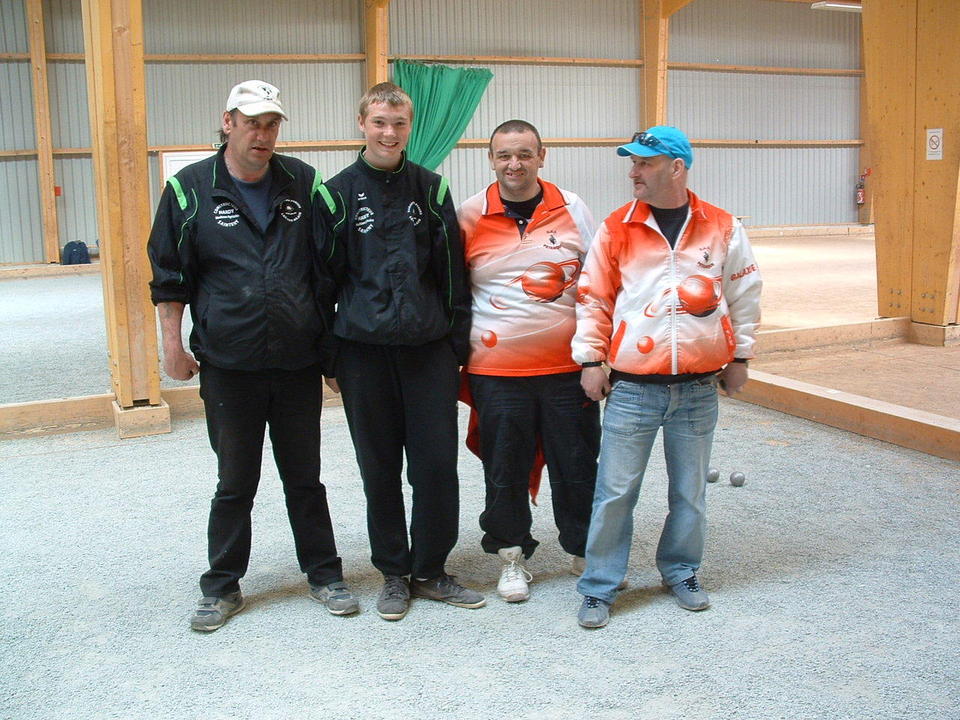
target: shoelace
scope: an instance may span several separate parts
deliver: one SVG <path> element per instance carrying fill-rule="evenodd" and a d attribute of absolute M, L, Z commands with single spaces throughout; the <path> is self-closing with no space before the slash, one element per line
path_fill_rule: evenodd
<path fill-rule="evenodd" d="M 516 561 L 510 561 L 504 571 L 504 576 L 507 581 L 517 581 L 522 579 L 524 582 L 528 582 L 532 581 L 532 574 Z"/>
<path fill-rule="evenodd" d="M 405 597 L 407 593 L 405 585 L 401 579 L 397 579 L 388 581 L 384 589 L 384 594 L 386 598 L 393 599 L 397 599 Z"/>
<path fill-rule="evenodd" d="M 598 608 L 601 602 L 599 598 L 588 596 L 585 601 L 588 608 L 593 609 Z"/>
<path fill-rule="evenodd" d="M 695 575 L 683 581 L 683 583 L 687 588 L 691 592 L 696 593 L 701 591 L 698 581 Z"/>

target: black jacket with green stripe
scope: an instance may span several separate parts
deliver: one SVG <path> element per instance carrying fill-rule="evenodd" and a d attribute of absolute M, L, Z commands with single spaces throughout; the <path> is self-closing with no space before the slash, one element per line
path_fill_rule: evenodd
<path fill-rule="evenodd" d="M 313 255 L 314 250 L 311 194 L 319 187 L 320 177 L 312 167 L 294 158 L 274 154 L 270 161 L 271 185 L 270 217 L 266 231 L 262 230 L 243 201 L 225 166 L 222 147 L 218 154 L 182 169 L 165 185 L 148 243 L 148 254 L 154 275 L 150 287 L 153 304 L 172 301 L 189 304 L 193 325 L 189 346 L 199 362 L 233 370 L 300 369 L 318 362 L 323 325 L 317 305 Z"/>
<path fill-rule="evenodd" d="M 355 162 L 319 187 L 314 199 L 318 244 L 318 270 L 321 308 L 332 321 L 334 337 L 375 345 L 415 346 L 448 337 L 461 364 L 465 364 L 469 354 L 471 296 L 456 211 L 445 178 L 405 159 L 397 171 L 383 171 L 370 166 L 361 155 Z"/>

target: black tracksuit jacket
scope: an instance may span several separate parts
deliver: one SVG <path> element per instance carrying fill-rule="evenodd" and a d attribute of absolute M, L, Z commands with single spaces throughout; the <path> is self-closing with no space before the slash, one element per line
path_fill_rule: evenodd
<path fill-rule="evenodd" d="M 186 167 L 169 180 L 164 189 L 148 243 L 148 255 L 152 266 L 151 297 L 154 304 L 171 301 L 189 304 L 193 323 L 189 346 L 199 362 L 233 370 L 300 369 L 318 362 L 323 323 L 317 307 L 313 255 L 314 250 L 311 194 L 319 183 L 316 170 L 299 160 L 275 154 L 270 160 L 271 186 L 271 214 L 266 232 L 261 229 L 244 203 L 227 170 L 223 157 L 225 145 L 216 155 Z"/>
<path fill-rule="evenodd" d="M 454 205 L 444 178 L 405 159 L 397 171 L 384 171 L 371 167 L 361 155 L 358 160 L 322 185 L 314 196 L 320 304 L 336 337 L 367 344 L 415 346 L 448 337 L 460 364 L 465 364 L 469 354 L 469 340 L 471 299 L 461 237 Z"/>

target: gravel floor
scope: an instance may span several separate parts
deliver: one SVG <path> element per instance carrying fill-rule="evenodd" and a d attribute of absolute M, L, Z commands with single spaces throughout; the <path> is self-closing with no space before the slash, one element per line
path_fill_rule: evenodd
<path fill-rule="evenodd" d="M 335 618 L 309 599 L 296 563 L 275 469 L 267 451 L 255 515 L 251 569 L 243 584 L 249 607 L 212 635 L 193 634 L 186 625 L 205 563 L 205 522 L 216 469 L 200 419 L 178 421 L 169 435 L 119 441 L 113 429 L 0 441 L 0 545 L 0 718 L 343 718 L 448 717 L 471 718 L 714 718 L 789 719 L 959 718 L 960 689 L 956 594 L 960 465 L 725 398 L 713 457 L 724 478 L 708 490 L 710 530 L 702 578 L 715 606 L 698 615 L 680 610 L 660 588 L 652 557 L 666 503 L 662 453 L 655 451 L 637 514 L 629 587 L 617 601 L 609 627 L 587 632 L 575 624 L 579 597 L 555 537 L 546 487 L 535 511 L 535 534 L 543 543 L 529 565 L 535 577 L 529 602 L 508 606 L 494 593 L 499 567 L 479 549 L 483 475 L 476 458 L 461 452 L 461 538 L 447 569 L 488 595 L 488 607 L 470 611 L 416 599 L 407 618 L 394 624 L 380 620 L 374 607 L 380 579 L 369 563 L 362 494 L 341 408 L 324 409 L 324 473 L 347 577 L 362 599 L 360 615 Z M 725 479 L 733 469 L 746 472 L 747 485 L 735 489 Z"/>

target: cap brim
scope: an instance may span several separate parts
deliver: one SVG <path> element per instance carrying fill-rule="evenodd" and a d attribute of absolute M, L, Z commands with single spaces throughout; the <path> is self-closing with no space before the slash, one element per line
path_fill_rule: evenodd
<path fill-rule="evenodd" d="M 653 148 L 639 143 L 628 143 L 617 147 L 617 154 L 622 157 L 632 156 L 652 157 L 658 155 L 663 155 L 664 153 Z"/>
<path fill-rule="evenodd" d="M 267 101 L 262 102 L 245 104 L 242 108 L 235 108 L 244 115 L 249 117 L 253 117 L 268 113 L 278 113 L 283 119 L 288 120 L 287 116 L 283 109 L 275 103 Z"/>

